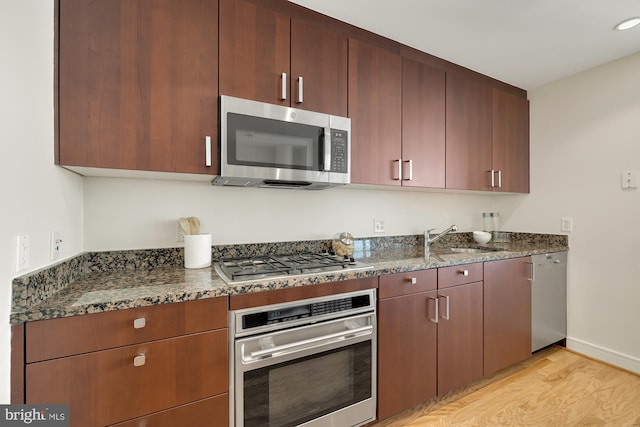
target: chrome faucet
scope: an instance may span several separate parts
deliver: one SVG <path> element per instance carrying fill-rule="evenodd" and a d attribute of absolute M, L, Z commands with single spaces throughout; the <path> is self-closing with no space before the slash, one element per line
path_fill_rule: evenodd
<path fill-rule="evenodd" d="M 454 224 L 442 232 L 436 235 L 432 238 L 430 238 L 430 232 L 436 230 L 435 228 L 428 230 L 424 232 L 424 243 L 425 255 L 428 255 L 430 250 L 430 245 L 446 235 L 448 233 L 457 231 L 458 227 Z"/>

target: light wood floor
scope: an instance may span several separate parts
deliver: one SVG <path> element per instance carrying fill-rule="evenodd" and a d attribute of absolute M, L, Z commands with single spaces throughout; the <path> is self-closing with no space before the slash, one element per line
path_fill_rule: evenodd
<path fill-rule="evenodd" d="M 486 379 L 480 380 L 468 386 L 375 425 L 374 427 L 409 426 L 417 427 L 436 426 L 598 426 L 622 427 L 627 426 L 640 427 L 640 376 L 586 358 L 560 347 L 551 347 L 535 354 L 532 358 Z"/>

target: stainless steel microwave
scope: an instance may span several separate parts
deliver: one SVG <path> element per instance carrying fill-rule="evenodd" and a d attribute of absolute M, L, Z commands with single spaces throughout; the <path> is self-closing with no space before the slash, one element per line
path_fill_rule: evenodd
<path fill-rule="evenodd" d="M 316 189 L 322 189 L 350 183 L 350 119 L 331 115 L 226 96 L 220 96 L 220 176 L 214 177 L 213 185 Z"/>

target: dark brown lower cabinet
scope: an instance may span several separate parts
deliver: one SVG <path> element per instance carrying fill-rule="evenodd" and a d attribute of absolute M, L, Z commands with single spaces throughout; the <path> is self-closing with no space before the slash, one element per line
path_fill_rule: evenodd
<path fill-rule="evenodd" d="M 75 427 L 100 427 L 142 416 L 228 392 L 227 328 L 217 330 L 66 357 L 28 364 L 26 368 L 26 404 L 70 404 L 70 426 Z"/>
<path fill-rule="evenodd" d="M 530 256 L 498 261 L 486 262 L 484 269 L 484 375 L 489 375 L 499 370 L 531 357 L 531 275 L 532 269 Z"/>
<path fill-rule="evenodd" d="M 378 419 L 382 420 L 436 396 L 437 325 L 429 320 L 429 305 L 433 316 L 436 291 L 432 291 L 380 300 L 378 316 L 379 323 L 378 336 L 379 343 L 378 366 Z"/>
<path fill-rule="evenodd" d="M 483 376 L 483 282 L 476 282 L 438 290 L 439 313 L 438 332 L 438 395 L 443 395 L 449 391 L 467 384 Z"/>
<path fill-rule="evenodd" d="M 229 409 L 228 393 L 217 396 L 156 413 L 151 415 L 112 425 L 112 427 L 175 427 L 179 426 L 198 427 L 228 427 Z"/>
<path fill-rule="evenodd" d="M 380 276 L 378 312 L 378 420 L 385 419 L 436 396 L 437 332 L 437 325 L 429 319 L 434 316 L 437 279 L 436 269 Z"/>

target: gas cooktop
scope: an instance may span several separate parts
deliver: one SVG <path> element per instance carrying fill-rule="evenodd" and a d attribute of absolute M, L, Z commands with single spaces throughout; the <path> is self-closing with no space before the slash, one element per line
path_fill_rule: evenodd
<path fill-rule="evenodd" d="M 323 251 L 322 253 L 304 253 L 280 255 L 268 255 L 244 258 L 228 258 L 222 259 L 215 265 L 216 271 L 227 283 L 236 283 L 245 281 L 276 277 L 329 272 L 336 271 L 348 271 L 372 269 L 373 266 L 363 264 L 356 261 L 351 257 L 341 257 L 332 252 Z"/>

